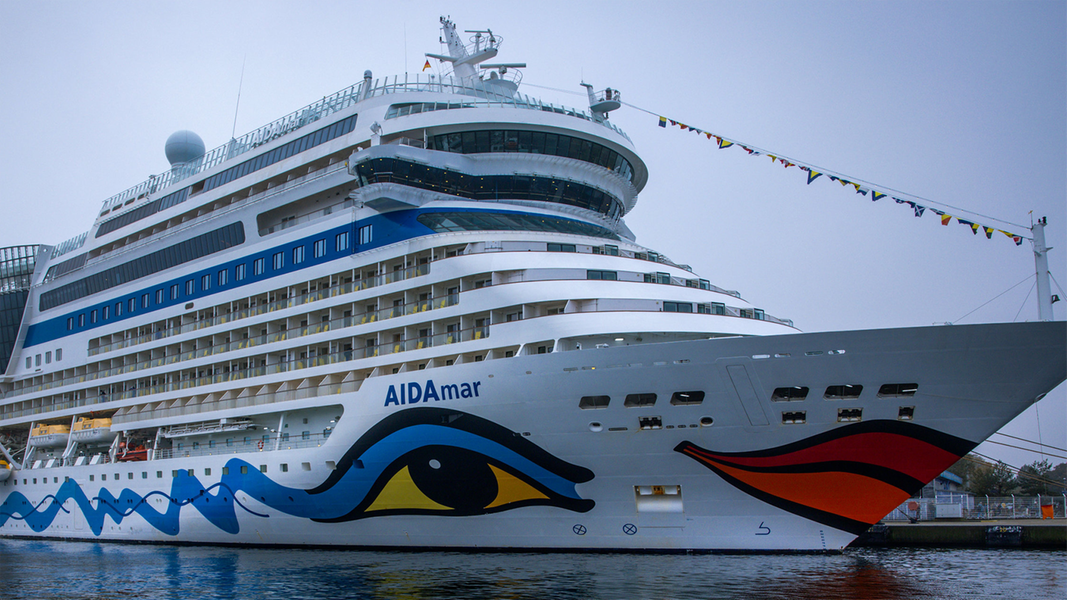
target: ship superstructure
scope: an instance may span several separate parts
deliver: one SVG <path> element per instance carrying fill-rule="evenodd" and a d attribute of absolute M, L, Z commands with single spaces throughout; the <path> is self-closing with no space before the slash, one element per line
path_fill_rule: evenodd
<path fill-rule="evenodd" d="M 60 245 L 22 248 L 3 266 L 5 311 L 0 333 L 7 356 L 0 421 L 0 535 L 218 543 L 494 548 L 836 550 L 1066 377 L 1063 322 L 807 334 L 637 242 L 623 220 L 648 180 L 647 167 L 608 113 L 620 106 L 619 91 L 591 89 L 587 111 L 543 103 L 519 93 L 519 63 L 484 64 L 497 55 L 501 38 L 484 30 L 465 45 L 452 22 L 441 19 L 448 55 L 429 55 L 453 65 L 452 76 L 372 77 L 208 152 L 195 134 L 179 131 L 166 144 L 172 169 L 107 200 L 90 232 Z"/>

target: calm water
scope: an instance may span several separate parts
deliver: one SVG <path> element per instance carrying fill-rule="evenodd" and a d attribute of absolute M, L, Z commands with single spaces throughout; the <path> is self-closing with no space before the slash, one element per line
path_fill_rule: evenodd
<path fill-rule="evenodd" d="M 0 540 L 0 597 L 6 600 L 66 598 L 75 599 L 167 599 L 216 598 L 298 599 L 313 598 L 423 599 L 440 598 L 489 599 L 558 599 L 713 598 L 734 599 L 944 598 L 1067 599 L 1067 551 L 892 549 L 861 549 L 834 556 L 662 556 L 652 555 L 411 553 L 397 552 L 241 549 Z"/>

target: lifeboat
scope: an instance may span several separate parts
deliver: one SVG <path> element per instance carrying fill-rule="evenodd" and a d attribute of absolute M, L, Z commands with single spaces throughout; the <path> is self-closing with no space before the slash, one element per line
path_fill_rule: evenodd
<path fill-rule="evenodd" d="M 53 448 L 66 446 L 70 433 L 70 428 L 66 425 L 59 425 L 39 424 L 31 430 L 29 441 L 30 447 L 45 448 Z"/>
<path fill-rule="evenodd" d="M 88 444 L 109 443 L 116 437 L 117 433 L 111 431 L 111 418 L 91 418 L 79 417 L 71 433 L 71 437 L 76 443 L 83 444 Z"/>
<path fill-rule="evenodd" d="M 12 475 L 12 470 L 11 465 L 6 461 L 0 458 L 0 481 L 6 481 Z"/>

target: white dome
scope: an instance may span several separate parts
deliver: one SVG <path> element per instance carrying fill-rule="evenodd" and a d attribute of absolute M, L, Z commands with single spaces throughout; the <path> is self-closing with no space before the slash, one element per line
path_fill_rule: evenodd
<path fill-rule="evenodd" d="M 182 130 L 176 132 L 169 136 L 165 144 L 165 153 L 168 160 L 172 166 L 188 163 L 201 156 L 205 153 L 205 146 L 203 141 L 196 133 L 186 130 Z"/>

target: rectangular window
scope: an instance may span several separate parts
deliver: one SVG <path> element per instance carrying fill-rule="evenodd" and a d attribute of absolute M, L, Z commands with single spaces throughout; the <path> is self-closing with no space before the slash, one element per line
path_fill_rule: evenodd
<path fill-rule="evenodd" d="M 28 369 L 32 368 L 32 359 L 31 357 L 27 357 L 26 360 L 26 368 Z"/>
<path fill-rule="evenodd" d="M 325 240 L 314 241 L 313 248 L 313 254 L 315 258 L 320 258 L 324 256 L 325 252 Z"/>
<path fill-rule="evenodd" d="M 190 296 L 194 294 L 195 288 L 195 281 L 191 279 L 186 281 L 185 286 L 185 296 Z"/>
<path fill-rule="evenodd" d="M 547 250 L 550 252 L 576 252 L 576 246 L 572 244 L 547 243 Z"/>
<path fill-rule="evenodd" d="M 206 291 L 210 289 L 211 283 L 211 277 L 208 273 L 208 275 L 203 275 L 201 279 L 201 290 Z"/>
<path fill-rule="evenodd" d="M 170 289 L 170 300 L 177 300 L 179 292 L 179 288 L 178 284 L 173 284 Z"/>
<path fill-rule="evenodd" d="M 791 387 L 785 387 L 775 388 L 771 397 L 771 402 L 780 402 L 801 401 L 805 399 L 809 392 L 809 388 L 804 386 L 793 386 Z"/>
<path fill-rule="evenodd" d="M 617 280 L 617 271 L 587 270 L 587 279 L 594 280 Z"/>
<path fill-rule="evenodd" d="M 73 330 L 74 326 L 74 318 L 70 316 L 67 320 L 67 330 Z"/>
<path fill-rule="evenodd" d="M 62 349 L 60 348 L 55 351 L 55 358 L 57 362 L 62 360 Z"/>
<path fill-rule="evenodd" d="M 228 270 L 224 269 L 217 272 L 217 280 L 218 286 L 222 287 L 226 285 L 228 280 Z"/>
<path fill-rule="evenodd" d="M 372 229 L 373 225 L 367 225 L 359 228 L 359 244 L 362 245 L 368 244 L 372 241 L 373 237 L 373 231 Z"/>
<path fill-rule="evenodd" d="M 85 325 L 85 314 L 80 314 L 78 317 L 78 326 L 80 327 L 84 327 Z"/>
<path fill-rule="evenodd" d="M 102 317 L 105 321 L 106 320 L 110 318 L 110 306 L 104 306 L 102 309 Z"/>
<path fill-rule="evenodd" d="M 146 293 L 142 295 L 141 300 L 141 307 L 146 309 L 149 308 L 150 302 L 150 298 L 149 294 Z"/>
<path fill-rule="evenodd" d="M 284 252 L 278 252 L 273 255 L 272 266 L 274 270 L 281 270 L 284 266 Z"/>
<path fill-rule="evenodd" d="M 128 313 L 129 312 L 131 313 L 135 311 L 137 303 L 135 298 L 130 298 L 127 302 Z"/>
<path fill-rule="evenodd" d="M 579 408 L 584 409 L 603 409 L 608 407 L 610 402 L 610 397 L 605 395 L 601 395 L 597 396 L 584 396 L 580 398 Z"/>
<path fill-rule="evenodd" d="M 305 247 L 302 245 L 293 248 L 292 255 L 292 261 L 294 265 L 303 263 L 305 259 Z"/>
<path fill-rule="evenodd" d="M 235 266 L 235 281 L 243 281 L 246 277 L 246 264 L 242 263 Z"/>
<path fill-rule="evenodd" d="M 631 394 L 627 395 L 624 401 L 624 407 L 643 407 L 654 406 L 657 398 L 656 393 L 640 393 L 636 394 Z"/>
<path fill-rule="evenodd" d="M 702 391 L 687 391 L 685 392 L 674 392 L 670 400 L 670 404 L 675 406 L 682 405 L 698 405 L 702 403 L 706 393 Z"/>
<path fill-rule="evenodd" d="M 90 316 L 90 322 L 95 324 L 98 320 L 98 311 L 94 309 L 94 310 L 91 311 Z"/>
<path fill-rule="evenodd" d="M 344 232 L 337 235 L 335 239 L 335 247 L 336 251 L 340 252 L 348 249 L 349 245 L 348 232 Z"/>
<path fill-rule="evenodd" d="M 122 316 L 121 315 L 123 311 L 123 303 L 121 302 L 117 302 L 114 307 L 114 313 L 116 317 Z"/>
<path fill-rule="evenodd" d="M 854 399 L 859 398 L 864 386 L 858 384 L 854 385 L 849 385 L 833 385 L 827 387 L 824 394 L 824 398 L 833 400 L 848 399 Z"/>
<path fill-rule="evenodd" d="M 52 355 L 52 351 L 46 351 L 45 354 L 45 364 L 51 364 Z"/>
<path fill-rule="evenodd" d="M 265 269 L 265 258 L 259 258 L 254 260 L 253 265 L 253 275 L 255 276 L 262 275 Z"/>

